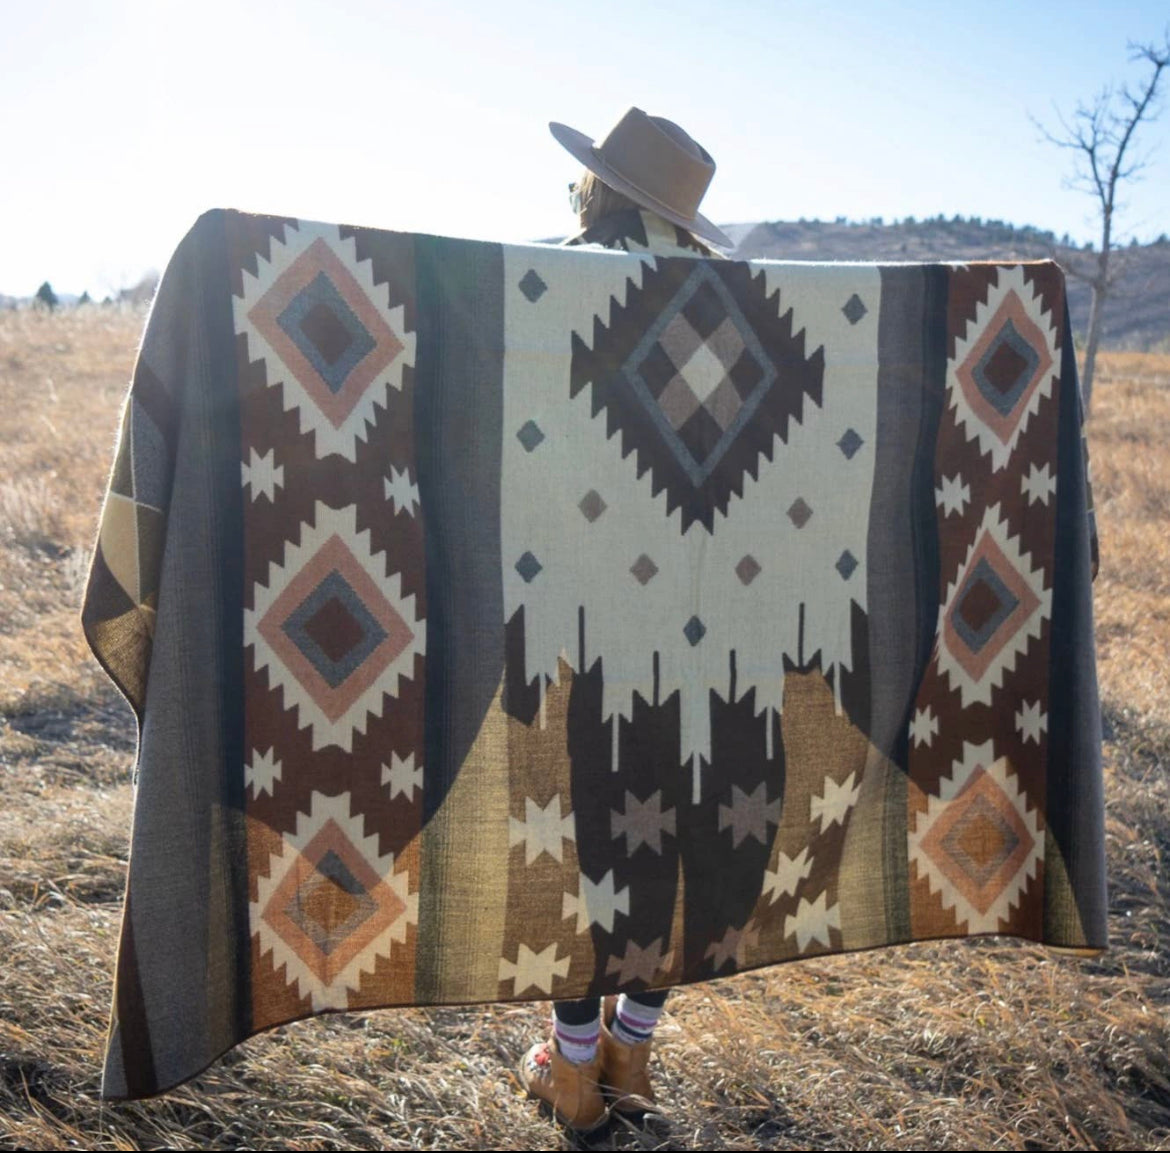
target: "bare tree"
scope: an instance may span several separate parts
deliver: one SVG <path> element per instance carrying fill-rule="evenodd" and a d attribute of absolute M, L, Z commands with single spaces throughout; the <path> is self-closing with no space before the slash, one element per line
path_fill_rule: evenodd
<path fill-rule="evenodd" d="M 1170 29 L 1163 45 L 1129 43 L 1130 61 L 1145 61 L 1151 69 L 1140 87 L 1104 88 L 1091 104 L 1079 103 L 1070 122 L 1058 112 L 1060 132 L 1052 132 L 1033 118 L 1048 142 L 1075 153 L 1075 169 L 1069 186 L 1089 192 L 1097 199 L 1101 222 L 1101 240 L 1094 266 L 1087 268 L 1076 262 L 1066 262 L 1070 273 L 1088 282 L 1093 290 L 1082 378 L 1083 401 L 1088 412 L 1105 302 L 1116 280 L 1116 265 L 1111 272 L 1111 255 L 1114 250 L 1114 217 L 1120 206 L 1117 200 L 1118 186 L 1135 177 L 1146 165 L 1146 159 L 1134 159 L 1131 147 L 1140 124 L 1155 120 L 1160 112 L 1156 99 L 1163 72 L 1170 63 Z"/>

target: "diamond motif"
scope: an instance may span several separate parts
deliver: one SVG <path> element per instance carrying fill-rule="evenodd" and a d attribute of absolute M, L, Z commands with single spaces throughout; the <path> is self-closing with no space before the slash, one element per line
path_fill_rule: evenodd
<path fill-rule="evenodd" d="M 749 586 L 761 570 L 761 565 L 748 553 L 738 563 L 735 570 L 738 577 L 745 586 Z"/>
<path fill-rule="evenodd" d="M 946 593 L 940 612 L 937 652 L 940 671 L 947 675 L 950 685 L 960 691 L 964 708 L 974 701 L 990 705 L 992 688 L 1001 686 L 1004 674 L 1014 668 L 1017 658 L 1040 633 L 1042 621 L 1051 614 L 1051 588 L 1045 588 L 1043 569 L 1033 570 L 1029 559 L 999 517 L 998 504 L 986 510 L 976 536 Z"/>
<path fill-rule="evenodd" d="M 958 595 L 950 619 L 953 627 L 972 652 L 979 652 L 1021 603 L 991 567 L 986 557 L 981 557 L 974 569 L 970 573 Z"/>
<path fill-rule="evenodd" d="M 697 616 L 692 616 L 683 629 L 684 634 L 692 646 L 696 646 L 702 639 L 706 631 L 705 627 Z"/>
<path fill-rule="evenodd" d="M 530 583 L 542 569 L 542 565 L 530 551 L 526 551 L 516 563 L 515 568 L 526 583 Z"/>
<path fill-rule="evenodd" d="M 726 511 L 732 493 L 742 493 L 745 474 L 755 475 L 761 455 L 771 460 L 777 436 L 786 441 L 789 419 L 801 419 L 806 395 L 819 405 L 825 362 L 822 348 L 806 357 L 804 330 L 794 333 L 792 308 L 781 315 L 778 293 L 768 294 L 765 276 L 743 264 L 718 269 L 709 262 L 662 261 L 645 266 L 641 285 L 631 284 L 624 300 L 610 299 L 608 324 L 596 317 L 590 343 L 574 335 L 570 396 L 591 385 L 593 415 L 606 421 L 608 436 L 620 430 L 623 456 L 636 451 L 638 474 L 651 470 L 653 492 L 667 491 L 667 513 L 682 507 L 681 532 L 697 519 L 713 532 L 715 510 Z"/>
<path fill-rule="evenodd" d="M 993 760 L 993 746 L 990 740 L 979 746 L 965 741 L 963 759 L 954 763 L 951 776 L 941 779 L 938 796 L 929 797 L 927 810 L 916 813 L 909 835 L 910 856 L 920 875 L 928 879 L 932 891 L 940 896 L 944 907 L 952 910 L 960 924 L 966 923 L 968 933 L 1000 932 L 1043 857 L 1044 840 L 1036 810 L 1030 808 L 1006 757 Z"/>
<path fill-rule="evenodd" d="M 836 563 L 835 567 L 843 579 L 848 580 L 852 575 L 859 563 L 850 551 L 846 549 L 841 554 Z"/>
<path fill-rule="evenodd" d="M 331 280 L 322 271 L 295 296 L 276 318 L 277 323 L 334 394 L 340 393 L 350 374 L 376 346 L 374 339 L 346 303 Z"/>
<path fill-rule="evenodd" d="M 841 310 L 849 321 L 851 325 L 856 325 L 867 312 L 868 310 L 857 293 L 853 293 Z"/>
<path fill-rule="evenodd" d="M 862 445 L 864 442 L 862 437 L 852 428 L 849 428 L 838 441 L 837 445 L 840 449 L 847 459 L 851 459 Z"/>
<path fill-rule="evenodd" d="M 269 855 L 267 869 L 259 874 L 257 899 L 249 904 L 250 931 L 259 937 L 260 952 L 271 956 L 272 969 L 297 987 L 297 996 L 310 997 L 314 1011 L 348 1008 L 350 993 L 359 990 L 362 976 L 373 971 L 379 957 L 389 959 L 393 943 L 405 944 L 407 926 L 418 921 L 418 894 L 410 891 L 409 874 L 397 869 L 394 854 L 379 854 L 377 834 L 365 835 L 362 813 L 353 813 L 348 792 L 332 798 L 314 790 L 307 812 L 298 812 L 295 832 L 283 834 L 278 850 Z"/>
<path fill-rule="evenodd" d="M 534 269 L 529 269 L 518 285 L 519 289 L 530 302 L 535 303 L 544 293 L 547 289 L 547 285 Z"/>
<path fill-rule="evenodd" d="M 297 409 L 301 432 L 313 432 L 314 451 L 319 459 L 336 452 L 351 462 L 356 459 L 356 443 L 366 439 L 378 407 L 385 407 L 388 389 L 403 389 L 403 368 L 414 365 L 415 334 L 405 330 L 405 305 L 390 306 L 390 285 L 375 283 L 370 261 L 357 259 L 354 238 L 342 238 L 336 226 L 304 223 L 298 228 L 286 227 L 283 239 L 271 239 L 269 260 L 257 256 L 257 275 L 242 271 L 243 297 L 233 298 L 235 330 L 247 337 L 249 358 L 264 361 L 268 387 L 280 387 L 284 409 Z"/>
<path fill-rule="evenodd" d="M 948 363 L 947 382 L 949 403 L 968 437 L 978 440 L 980 451 L 991 456 L 994 470 L 1003 469 L 1041 399 L 1052 394 L 1057 353 L 1055 319 L 1044 310 L 1040 295 L 1025 281 L 1023 268 L 997 269 L 998 284 L 988 289 L 987 301 L 976 306 L 976 314 L 956 341 L 954 355 Z"/>
<path fill-rule="evenodd" d="M 531 453 L 545 438 L 543 433 L 535 421 L 530 419 L 518 430 L 516 435 L 526 450 Z"/>
<path fill-rule="evenodd" d="M 340 572 L 333 570 L 279 626 L 331 688 L 335 688 L 350 676 L 388 636 Z"/>
<path fill-rule="evenodd" d="M 582 499 L 578 506 L 583 514 L 590 523 L 595 522 L 607 508 L 605 501 L 595 489 L 591 489 Z"/>
<path fill-rule="evenodd" d="M 368 532 L 357 533 L 355 505 L 336 510 L 318 501 L 313 524 L 301 524 L 299 545 L 286 541 L 282 565 L 270 564 L 267 583 L 253 585 L 254 607 L 244 612 L 244 642 L 253 650 L 255 669 L 267 669 L 270 688 L 282 692 L 284 707 L 298 709 L 298 727 L 312 726 L 313 750 L 332 744 L 350 751 L 354 731 L 364 732 L 368 714 L 381 715 L 385 695 L 397 696 L 400 677 L 414 677 L 416 656 L 425 656 L 425 625 L 415 616 L 413 596 L 402 596 L 400 574 L 386 574 L 384 555 L 371 553 Z"/>
<path fill-rule="evenodd" d="M 798 497 L 787 510 L 787 514 L 795 526 L 799 529 L 803 528 L 810 518 L 812 514 L 812 510 L 802 498 Z"/>
<path fill-rule="evenodd" d="M 325 956 L 331 954 L 377 911 L 378 905 L 335 850 L 331 848 L 316 862 L 316 870 L 295 890 L 282 913 L 308 936 Z"/>
<path fill-rule="evenodd" d="M 658 566 L 646 554 L 642 554 L 631 567 L 630 571 L 644 587 L 659 571 Z"/>
<path fill-rule="evenodd" d="M 729 448 L 742 422 L 740 415 L 755 409 L 777 374 L 735 300 L 721 280 L 699 264 L 626 361 L 624 371 L 630 383 L 641 396 L 670 443 L 678 460 L 696 484 L 701 484 Z M 659 390 L 660 379 L 669 372 L 669 381 Z"/>

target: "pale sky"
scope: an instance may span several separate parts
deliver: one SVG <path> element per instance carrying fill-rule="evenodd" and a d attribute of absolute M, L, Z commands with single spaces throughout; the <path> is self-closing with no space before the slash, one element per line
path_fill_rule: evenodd
<path fill-rule="evenodd" d="M 6 159 L 0 193 L 0 292 L 28 296 L 47 278 L 57 291 L 105 295 L 164 265 L 180 238 L 204 209 L 222 207 L 402 230 L 515 241 L 562 235 L 574 227 L 565 188 L 581 169 L 548 133 L 548 120 L 562 121 L 600 140 L 631 104 L 680 123 L 714 155 L 718 168 L 702 212 L 720 224 L 777 219 L 980 215 L 1095 239 L 1094 204 L 1086 194 L 1064 188 L 1071 156 L 1041 142 L 1029 112 L 1050 124 L 1109 82 L 1139 81 L 1144 71 L 1127 60 L 1126 40 L 1160 41 L 1170 20 L 1167 0 L 987 0 L 976 6 L 921 0 L 827 3 L 743 0 L 556 4 L 553 0 L 418 0 L 263 0 L 49 0 L 39 4 L 5 1 L 0 22 L 0 122 Z M 1137 141 L 1151 159 L 1143 181 L 1127 191 L 1122 239 L 1170 233 L 1170 107 Z"/>

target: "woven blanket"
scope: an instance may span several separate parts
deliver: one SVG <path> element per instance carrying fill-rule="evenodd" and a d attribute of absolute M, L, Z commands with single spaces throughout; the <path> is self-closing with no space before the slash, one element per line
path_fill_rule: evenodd
<path fill-rule="evenodd" d="M 1101 737 L 1090 598 L 1097 548 L 1063 275 L 1055 264 L 820 264 L 715 260 L 691 254 L 487 243 L 214 211 L 199 219 L 170 262 L 151 313 L 128 397 L 82 616 L 92 649 L 134 708 L 140 727 L 130 865 L 103 1088 L 106 1097 L 143 1097 L 175 1085 L 257 1030 L 327 1010 L 562 998 L 690 983 L 791 959 L 919 940 L 1001 933 L 1082 951 L 1106 945 Z"/>

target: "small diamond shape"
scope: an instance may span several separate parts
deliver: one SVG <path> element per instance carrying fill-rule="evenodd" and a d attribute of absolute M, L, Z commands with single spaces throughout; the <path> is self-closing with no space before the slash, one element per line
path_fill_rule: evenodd
<path fill-rule="evenodd" d="M 516 563 L 515 567 L 526 583 L 530 583 L 543 567 L 530 551 L 526 551 Z"/>
<path fill-rule="evenodd" d="M 836 563 L 836 567 L 843 579 L 848 580 L 856 568 L 859 563 L 847 548 L 842 553 Z"/>
<path fill-rule="evenodd" d="M 760 565 L 751 554 L 747 554 L 738 563 L 735 570 L 740 580 L 745 586 L 750 585 L 761 570 Z"/>
<path fill-rule="evenodd" d="M 521 291 L 530 302 L 535 303 L 544 293 L 547 289 L 547 285 L 534 269 L 529 269 L 518 285 Z"/>
<path fill-rule="evenodd" d="M 700 619 L 696 616 L 692 616 L 683 629 L 684 634 L 693 647 L 697 645 L 701 640 L 705 634 L 706 630 Z"/>
<path fill-rule="evenodd" d="M 646 554 L 642 554 L 631 567 L 630 571 L 644 587 L 658 572 L 658 566 Z"/>
<path fill-rule="evenodd" d="M 842 312 L 853 326 L 869 311 L 855 292 L 842 308 Z"/>
<path fill-rule="evenodd" d="M 518 430 L 516 435 L 528 452 L 532 452 L 545 438 L 543 432 L 533 420 L 529 420 Z"/>
<path fill-rule="evenodd" d="M 852 428 L 849 428 L 838 441 L 837 445 L 840 449 L 847 459 L 851 459 L 864 442 L 862 437 Z"/>
<path fill-rule="evenodd" d="M 788 509 L 787 514 L 794 524 L 798 529 L 803 528 L 812 514 L 812 510 L 802 498 L 798 497 Z"/>
<path fill-rule="evenodd" d="M 597 520 L 607 508 L 606 502 L 595 489 L 591 489 L 580 501 L 578 507 L 587 520 L 591 523 Z"/>

